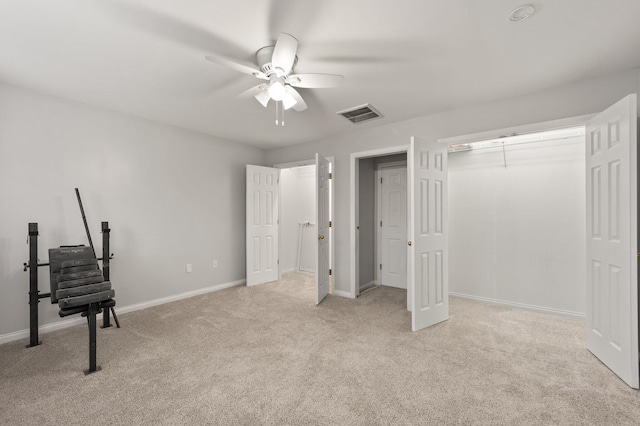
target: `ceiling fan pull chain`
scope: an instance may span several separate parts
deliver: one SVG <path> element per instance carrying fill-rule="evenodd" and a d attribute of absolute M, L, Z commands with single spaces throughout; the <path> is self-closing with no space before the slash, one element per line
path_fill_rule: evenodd
<path fill-rule="evenodd" d="M 282 126 L 284 126 L 284 120 L 285 110 L 283 106 L 282 111 L 281 127 Z"/>
<path fill-rule="evenodd" d="M 278 103 L 279 102 L 275 101 L 275 109 L 276 117 L 275 121 L 276 127 L 279 123 L 278 116 Z"/>

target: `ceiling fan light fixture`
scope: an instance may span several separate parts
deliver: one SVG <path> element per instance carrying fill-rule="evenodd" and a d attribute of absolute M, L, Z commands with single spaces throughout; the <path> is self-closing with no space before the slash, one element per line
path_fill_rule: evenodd
<path fill-rule="evenodd" d="M 266 90 L 261 91 L 255 95 L 255 98 L 266 108 L 268 104 L 268 103 L 271 98 L 269 94 Z"/>
<path fill-rule="evenodd" d="M 287 92 L 285 92 L 285 94 L 282 99 L 283 106 L 285 110 L 287 110 L 296 105 L 297 101 L 294 99 L 292 95 Z"/>
<path fill-rule="evenodd" d="M 280 79 L 274 79 L 267 90 L 271 98 L 275 101 L 282 101 L 285 95 L 286 95 L 286 91 L 285 87 L 283 83 Z"/>

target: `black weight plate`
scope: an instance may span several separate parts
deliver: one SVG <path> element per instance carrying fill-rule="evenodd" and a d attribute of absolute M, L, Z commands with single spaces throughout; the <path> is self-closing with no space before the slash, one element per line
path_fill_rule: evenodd
<path fill-rule="evenodd" d="M 57 279 L 59 284 L 64 281 L 67 281 L 80 279 L 98 276 L 103 274 L 100 270 L 95 270 L 91 271 L 80 272 L 71 274 L 60 274 Z"/>
<path fill-rule="evenodd" d="M 65 289 L 75 287 L 92 284 L 103 282 L 105 278 L 101 275 L 93 277 L 81 279 L 76 280 L 64 281 L 58 284 L 58 289 Z"/>
<path fill-rule="evenodd" d="M 59 312 L 59 317 L 63 317 L 79 313 L 84 312 L 88 310 L 88 305 L 83 305 L 85 306 L 81 306 L 72 308 L 60 309 Z"/>
<path fill-rule="evenodd" d="M 53 248 L 49 249 L 49 267 L 50 285 L 51 303 L 57 303 L 55 296 L 58 286 L 57 278 L 60 273 L 62 263 L 67 261 L 82 260 L 84 261 L 79 263 L 89 262 L 88 265 L 92 262 L 97 262 L 93 248 L 80 245 L 74 246 L 65 246 L 58 248 Z M 72 263 L 67 266 L 74 266 Z"/>
<path fill-rule="evenodd" d="M 89 305 L 84 305 L 76 307 L 61 309 L 59 311 L 59 317 L 63 317 L 79 313 L 86 312 L 88 309 Z M 116 303 L 114 299 L 109 299 L 100 302 L 100 308 L 104 308 L 106 309 L 110 307 L 115 307 Z"/>
<path fill-rule="evenodd" d="M 86 285 L 64 289 L 58 289 L 56 295 L 57 298 L 60 299 L 79 296 L 87 294 L 95 293 L 111 289 L 111 281 L 103 281 L 103 282 L 94 284 Z"/>
<path fill-rule="evenodd" d="M 97 270 L 99 266 L 95 265 L 80 265 L 82 266 L 67 267 L 63 267 L 61 270 L 61 275 L 66 274 L 71 274 L 81 272 Z"/>
<path fill-rule="evenodd" d="M 97 259 L 95 258 L 86 258 L 82 259 L 78 259 L 68 260 L 62 261 L 61 266 L 61 268 L 73 267 L 87 265 L 97 265 L 98 263 Z"/>
<path fill-rule="evenodd" d="M 111 299 L 110 299 L 100 302 L 100 306 L 103 308 L 112 307 L 114 307 L 116 304 L 115 300 Z"/>
<path fill-rule="evenodd" d="M 115 290 L 108 290 L 102 292 L 67 298 L 58 300 L 58 304 L 60 308 L 65 309 L 88 304 L 102 301 L 110 299 L 115 295 Z"/>

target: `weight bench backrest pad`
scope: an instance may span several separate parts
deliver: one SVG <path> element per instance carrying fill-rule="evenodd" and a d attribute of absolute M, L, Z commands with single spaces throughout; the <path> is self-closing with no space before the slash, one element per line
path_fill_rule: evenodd
<path fill-rule="evenodd" d="M 61 265 L 63 261 L 81 259 L 96 258 L 92 248 L 86 246 L 80 245 L 78 246 L 63 246 L 59 248 L 55 248 L 49 249 L 50 283 L 51 301 L 52 305 L 58 302 L 56 294 L 58 287 L 57 278 L 61 270 Z"/>

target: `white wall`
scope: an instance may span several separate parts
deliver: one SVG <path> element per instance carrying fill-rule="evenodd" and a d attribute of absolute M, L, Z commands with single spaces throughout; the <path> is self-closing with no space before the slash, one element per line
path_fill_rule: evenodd
<path fill-rule="evenodd" d="M 96 249 L 101 250 L 100 221 L 109 221 L 111 230 L 111 250 L 115 255 L 110 273 L 120 308 L 183 293 L 245 280 L 245 163 L 264 164 L 264 151 L 177 128 L 39 94 L 7 85 L 0 85 L 0 280 L 2 287 L 0 302 L 0 337 L 27 329 L 29 324 L 28 294 L 28 273 L 22 271 L 22 263 L 28 260 L 27 222 L 39 222 L 39 257 L 42 262 L 48 259 L 47 249 L 61 245 L 88 243 L 73 188 L 79 187 Z M 57 306 L 44 299 L 40 304 L 41 325 L 59 321 Z M 47 268 L 40 268 L 40 292 L 49 292 Z M 193 263 L 193 273 L 185 274 L 186 263 Z M 218 269 L 213 269 L 212 260 L 218 259 Z"/>
<path fill-rule="evenodd" d="M 359 251 L 359 288 L 364 290 L 367 285 L 375 281 L 375 264 L 376 266 L 375 236 L 375 158 L 359 159 L 359 183 L 358 187 L 359 197 L 358 219 Z"/>
<path fill-rule="evenodd" d="M 430 140 L 475 133 L 593 113 L 603 110 L 628 94 L 638 92 L 640 88 L 640 72 L 636 69 L 507 99 L 419 118 L 398 123 L 369 128 L 367 123 L 354 126 L 354 132 L 324 140 L 267 151 L 267 164 L 276 164 L 309 158 L 316 152 L 324 156 L 334 156 L 335 218 L 335 281 L 334 288 L 340 294 L 348 294 L 350 290 L 350 262 L 349 195 L 349 166 L 351 153 L 409 144 L 410 136 L 417 136 Z"/>
<path fill-rule="evenodd" d="M 583 136 L 570 139 L 505 147 L 507 168 L 504 164 L 503 151 L 499 148 L 449 154 L 449 205 L 450 293 L 483 300 L 536 307 L 573 314 L 584 315 L 586 308 L 586 268 L 585 154 Z"/>
<path fill-rule="evenodd" d="M 296 269 L 299 240 L 299 223 L 315 223 L 315 166 L 305 166 L 281 170 L 280 183 L 281 210 L 280 215 L 280 252 L 279 250 L 281 272 L 288 272 Z"/>

